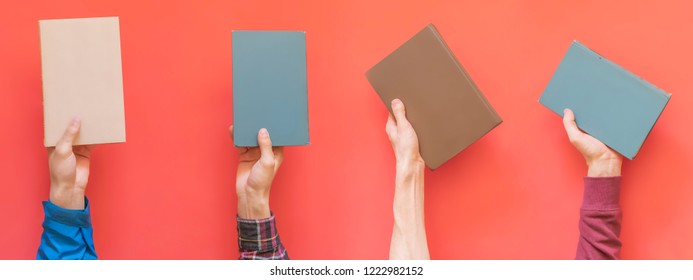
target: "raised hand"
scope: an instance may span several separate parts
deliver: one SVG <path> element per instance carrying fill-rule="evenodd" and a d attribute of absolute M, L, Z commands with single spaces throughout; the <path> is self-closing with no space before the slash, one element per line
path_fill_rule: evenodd
<path fill-rule="evenodd" d="M 55 147 L 48 148 L 48 152 L 50 176 L 50 201 L 61 208 L 77 210 L 85 209 L 84 200 L 89 174 L 89 162 L 90 156 L 93 146 L 73 146 L 74 141 L 78 136 L 80 131 L 81 123 L 80 119 L 76 118 L 69 124 L 64 134 L 58 142 Z"/>
<path fill-rule="evenodd" d="M 236 189 L 238 200 L 238 214 L 240 218 L 247 219 L 257 219 L 270 217 L 269 199 L 271 184 L 283 160 L 283 147 L 272 147 L 272 143 L 267 129 L 261 128 L 258 133 L 258 141 L 259 147 L 238 147 L 239 157 L 239 162 L 237 170 Z M 233 139 L 233 125 L 229 129 L 231 137 Z"/>
<path fill-rule="evenodd" d="M 621 176 L 622 157 L 620 155 L 592 136 L 581 131 L 577 126 L 573 112 L 569 109 L 564 109 L 564 114 L 563 123 L 571 144 L 582 154 L 585 159 L 588 166 L 588 177 L 596 177 Z"/>

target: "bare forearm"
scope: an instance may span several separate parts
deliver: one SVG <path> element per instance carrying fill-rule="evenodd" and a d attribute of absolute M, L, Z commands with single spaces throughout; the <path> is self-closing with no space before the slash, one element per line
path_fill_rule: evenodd
<path fill-rule="evenodd" d="M 390 254 L 390 259 L 429 259 L 425 228 L 424 215 L 424 164 L 419 162 L 412 164 L 397 164 L 396 185 L 393 207 L 394 215 L 394 225 L 391 243 Z"/>

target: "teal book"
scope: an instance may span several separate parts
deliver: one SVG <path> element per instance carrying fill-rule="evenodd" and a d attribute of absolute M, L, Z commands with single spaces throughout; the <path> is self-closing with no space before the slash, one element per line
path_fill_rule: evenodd
<path fill-rule="evenodd" d="M 565 108 L 569 108 L 574 112 L 577 124 L 580 129 L 596 138 L 617 152 L 629 159 L 634 159 L 668 102 L 671 95 L 591 50 L 575 40 L 568 50 L 540 98 L 539 102 L 561 116 Z"/>
<path fill-rule="evenodd" d="M 306 34 L 301 31 L 232 31 L 233 115 L 234 132 L 233 139 L 235 146 L 251 147 L 258 146 L 257 137 L 259 129 L 267 128 L 274 146 L 293 146 L 309 144 L 306 52 Z"/>

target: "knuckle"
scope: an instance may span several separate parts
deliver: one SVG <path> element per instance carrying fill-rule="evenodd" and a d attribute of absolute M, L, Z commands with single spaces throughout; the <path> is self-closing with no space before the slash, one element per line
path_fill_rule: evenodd
<path fill-rule="evenodd" d="M 401 127 L 402 130 L 409 132 L 413 131 L 413 129 L 412 125 L 408 122 L 402 122 Z"/>
<path fill-rule="evenodd" d="M 65 156 L 69 154 L 70 152 L 70 150 L 68 146 L 66 145 L 60 145 L 55 148 L 55 153 L 60 156 Z"/>
<path fill-rule="evenodd" d="M 275 164 L 275 162 L 273 158 L 271 157 L 261 157 L 260 162 L 260 163 L 263 167 L 270 168 L 274 168 Z"/>

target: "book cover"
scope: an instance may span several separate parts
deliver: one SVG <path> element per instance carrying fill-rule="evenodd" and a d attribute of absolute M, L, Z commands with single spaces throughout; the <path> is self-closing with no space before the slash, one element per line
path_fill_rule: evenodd
<path fill-rule="evenodd" d="M 563 58 L 553 76 L 538 101 L 562 117 L 564 108 L 570 108 L 574 113 L 578 127 L 629 159 L 634 159 L 669 100 L 671 95 L 591 50 L 579 42 L 574 41 Z"/>
<path fill-rule="evenodd" d="M 388 109 L 392 114 L 391 101 L 396 98 L 401 99 L 405 106 L 407 117 L 417 133 L 421 155 L 429 168 L 435 169 L 456 155 L 500 124 L 502 120 L 461 65 L 433 25 L 431 23 L 366 72 L 367 78 Z"/>
<path fill-rule="evenodd" d="M 306 53 L 306 33 L 301 31 L 232 31 L 233 77 L 233 104 L 234 146 L 258 146 L 257 137 L 259 129 L 267 128 L 274 146 L 284 146 L 309 145 Z"/>
<path fill-rule="evenodd" d="M 82 123 L 81 131 L 74 145 L 126 142 L 126 141 L 119 24 L 119 17 L 107 17 L 103 18 L 39 20 L 42 72 L 44 117 L 44 145 L 48 147 L 55 146 L 74 117 L 79 117 Z"/>

